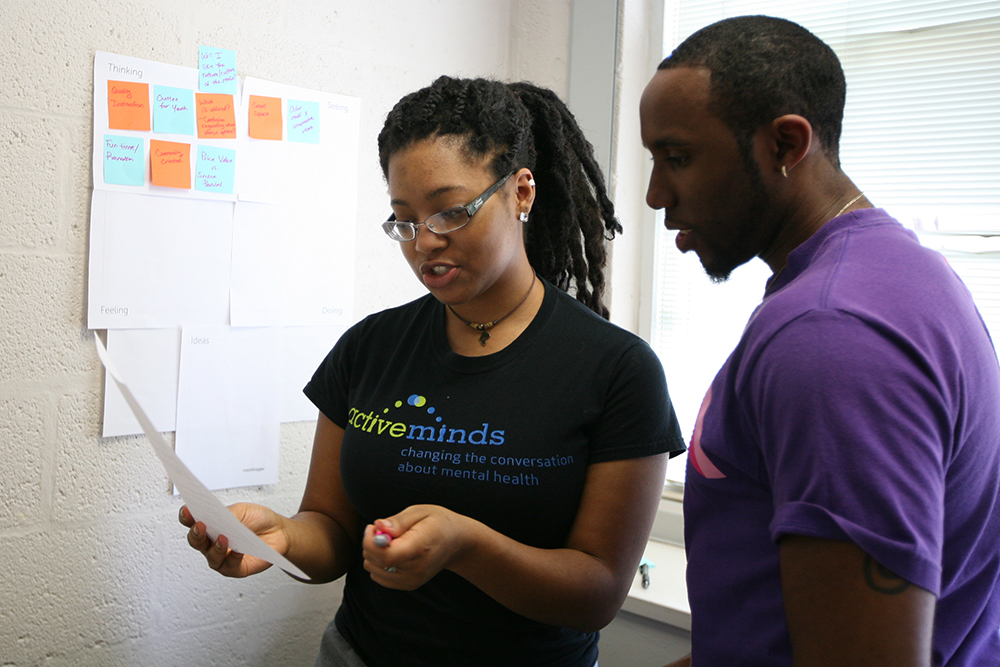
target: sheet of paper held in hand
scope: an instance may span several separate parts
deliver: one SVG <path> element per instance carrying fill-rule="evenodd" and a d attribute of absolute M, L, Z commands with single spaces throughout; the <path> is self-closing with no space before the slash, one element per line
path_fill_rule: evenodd
<path fill-rule="evenodd" d="M 206 525 L 209 537 L 214 540 L 221 534 L 227 536 L 231 548 L 235 551 L 263 559 L 298 577 L 308 580 L 308 576 L 287 559 L 276 551 L 245 526 L 198 480 L 177 456 L 153 425 L 115 368 L 100 338 L 95 335 L 95 342 L 100 359 L 117 385 L 141 426 L 171 480 L 175 484 L 192 515 Z"/>

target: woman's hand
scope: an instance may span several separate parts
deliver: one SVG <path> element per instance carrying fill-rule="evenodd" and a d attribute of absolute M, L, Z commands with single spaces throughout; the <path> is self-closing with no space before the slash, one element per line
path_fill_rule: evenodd
<path fill-rule="evenodd" d="M 366 526 L 363 543 L 364 566 L 374 581 L 386 587 L 401 590 L 415 590 L 446 568 L 465 545 L 466 527 L 473 520 L 442 507 L 433 505 L 415 505 L 390 518 L 377 520 L 374 525 Z M 374 540 L 377 530 L 387 534 L 392 538 L 388 546 L 378 546 Z"/>
<path fill-rule="evenodd" d="M 208 536 L 205 524 L 201 522 L 196 522 L 186 506 L 182 506 L 179 513 L 179 520 L 181 524 L 190 528 L 187 538 L 189 545 L 203 554 L 208 562 L 209 567 L 228 577 L 246 577 L 260 572 L 270 567 L 270 563 L 261 559 L 236 552 L 228 548 L 228 539 L 222 534 L 213 542 Z M 288 540 L 283 527 L 283 518 L 265 506 L 247 503 L 238 503 L 229 507 L 230 511 L 245 525 L 279 553 L 286 554 L 288 547 Z"/>

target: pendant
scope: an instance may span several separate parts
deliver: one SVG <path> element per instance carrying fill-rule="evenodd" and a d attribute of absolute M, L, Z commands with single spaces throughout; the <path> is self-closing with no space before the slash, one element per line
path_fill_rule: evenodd
<path fill-rule="evenodd" d="M 485 347 L 488 341 L 491 337 L 487 331 L 483 330 L 479 339 L 481 346 Z"/>

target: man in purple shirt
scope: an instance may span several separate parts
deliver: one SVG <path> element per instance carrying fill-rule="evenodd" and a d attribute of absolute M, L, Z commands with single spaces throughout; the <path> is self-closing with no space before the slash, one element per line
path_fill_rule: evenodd
<path fill-rule="evenodd" d="M 966 288 L 938 254 L 921 247 L 913 234 L 872 204 L 840 168 L 838 149 L 846 86 L 836 54 L 800 25 L 757 15 L 724 20 L 694 33 L 663 62 L 644 92 L 640 108 L 642 139 L 654 159 L 647 204 L 661 210 L 681 252 L 695 251 L 710 277 L 723 281 L 735 267 L 759 256 L 773 271 L 763 299 L 705 397 L 691 443 L 684 503 L 689 593 L 692 611 L 692 655 L 677 665 L 852 665 L 1000 665 L 1000 369 L 990 338 Z"/>

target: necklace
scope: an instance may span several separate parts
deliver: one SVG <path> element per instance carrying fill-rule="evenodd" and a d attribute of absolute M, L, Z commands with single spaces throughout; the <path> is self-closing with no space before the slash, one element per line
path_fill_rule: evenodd
<path fill-rule="evenodd" d="M 536 275 L 533 270 L 533 276 L 531 284 L 527 292 L 514 308 L 502 316 L 490 322 L 482 323 L 476 323 L 463 319 L 449 304 L 448 307 L 454 315 L 466 325 L 473 329 L 478 330 L 481 334 L 479 338 L 481 346 L 485 347 L 487 342 L 492 337 L 488 332 L 497 324 L 515 312 L 525 302 L 532 292 L 535 282 Z"/>
<path fill-rule="evenodd" d="M 859 192 L 859 194 L 854 197 L 835 214 L 834 218 L 838 217 L 844 213 L 847 209 L 858 201 L 864 196 L 864 192 Z M 769 290 L 785 267 L 783 266 L 769 278 L 765 286 L 765 291 Z"/>
<path fill-rule="evenodd" d="M 864 196 L 864 192 L 859 192 L 859 194 L 852 199 L 843 207 L 842 207 L 834 217 L 838 217 L 844 213 L 847 209 L 859 200 Z"/>

